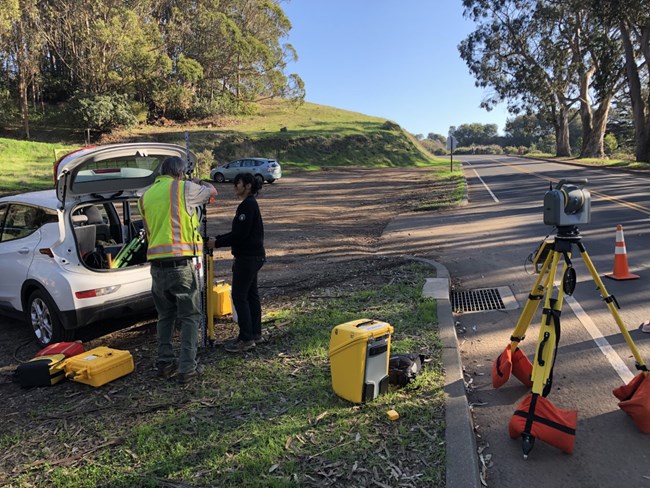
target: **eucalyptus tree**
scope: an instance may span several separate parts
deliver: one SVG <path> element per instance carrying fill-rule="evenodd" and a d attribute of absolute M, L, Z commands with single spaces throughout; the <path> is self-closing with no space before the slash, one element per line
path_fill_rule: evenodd
<path fill-rule="evenodd" d="M 279 0 L 162 0 L 161 5 L 161 27 L 170 57 L 175 59 L 182 54 L 199 62 L 203 68 L 204 76 L 199 86 L 199 95 L 210 100 L 221 97 L 231 99 L 237 102 L 248 102 L 267 97 L 280 96 L 297 99 L 304 99 L 304 85 L 297 75 L 284 75 L 287 64 L 297 58 L 296 53 L 292 46 L 281 42 L 291 28 L 291 24 L 279 5 Z"/>
<path fill-rule="evenodd" d="M 158 29 L 158 19 L 152 16 L 150 1 L 144 0 L 126 2 L 119 0 L 46 0 L 41 2 L 41 13 L 47 28 L 43 31 L 46 41 L 44 68 L 50 79 L 63 86 L 67 97 L 76 91 L 92 93 L 126 93 L 137 98 L 143 98 L 153 82 L 171 70 L 171 63 L 162 45 L 161 35 Z"/>
<path fill-rule="evenodd" d="M 603 29 L 588 4 L 579 0 L 464 0 L 465 15 L 477 22 L 478 28 L 460 46 L 461 55 L 477 79 L 477 85 L 494 88 L 495 94 L 483 104 L 488 107 L 504 99 L 513 113 L 538 114 L 554 126 L 558 156 L 570 156 L 569 125 L 573 117 L 580 114 L 583 135 L 580 157 L 604 157 L 603 141 L 612 98 L 620 88 L 623 78 L 622 52 L 619 37 L 610 29 Z M 572 109 L 579 105 L 579 113 Z"/>
<path fill-rule="evenodd" d="M 593 11 L 597 13 L 604 24 L 618 30 L 623 45 L 625 60 L 625 71 L 627 83 L 627 90 L 630 97 L 635 136 L 635 154 L 637 161 L 650 162 L 650 0 L 590 0 Z"/>
<path fill-rule="evenodd" d="M 22 123 L 25 138 L 30 139 L 29 114 L 29 103 L 30 87 L 34 87 L 39 75 L 40 36 L 39 19 L 36 0 L 1 0 L 0 7 L 0 46 L 4 54 L 5 59 L 2 67 L 7 78 L 15 81 L 17 88 Z"/>
<path fill-rule="evenodd" d="M 488 109 L 505 100 L 511 113 L 538 113 L 554 126 L 556 139 L 556 155 L 568 157 L 571 153 L 569 139 L 569 125 L 570 109 L 578 95 L 576 88 L 577 69 L 572 60 L 572 53 L 559 33 L 557 24 L 538 13 L 536 0 L 463 0 L 464 14 L 476 23 L 478 28 L 459 44 L 459 51 L 475 78 L 477 86 L 490 88 L 494 90 L 481 104 Z"/>

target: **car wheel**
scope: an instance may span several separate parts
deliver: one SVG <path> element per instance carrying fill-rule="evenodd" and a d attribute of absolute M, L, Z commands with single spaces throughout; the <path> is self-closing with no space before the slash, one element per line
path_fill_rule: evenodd
<path fill-rule="evenodd" d="M 224 182 L 225 180 L 224 175 L 221 173 L 215 173 L 214 178 L 213 178 L 215 182 L 220 183 Z"/>
<path fill-rule="evenodd" d="M 274 179 L 269 179 L 268 182 L 270 184 L 274 183 L 276 180 Z"/>
<path fill-rule="evenodd" d="M 263 185 L 264 181 L 264 179 L 261 175 L 257 174 L 259 175 L 255 175 L 255 179 L 257 180 L 260 185 Z"/>
<path fill-rule="evenodd" d="M 40 290 L 35 290 L 29 297 L 26 310 L 27 319 L 33 330 L 36 339 L 42 346 L 46 346 L 52 343 L 71 340 L 74 335 L 74 331 L 64 329 L 60 320 L 58 309 L 48 294 Z"/>

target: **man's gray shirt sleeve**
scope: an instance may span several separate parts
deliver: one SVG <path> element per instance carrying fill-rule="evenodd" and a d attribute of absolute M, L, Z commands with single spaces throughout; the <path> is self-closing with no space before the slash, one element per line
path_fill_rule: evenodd
<path fill-rule="evenodd" d="M 209 202 L 211 195 L 211 191 L 207 186 L 196 184 L 190 181 L 185 181 L 185 198 L 186 208 L 189 215 L 193 215 L 195 208 Z"/>

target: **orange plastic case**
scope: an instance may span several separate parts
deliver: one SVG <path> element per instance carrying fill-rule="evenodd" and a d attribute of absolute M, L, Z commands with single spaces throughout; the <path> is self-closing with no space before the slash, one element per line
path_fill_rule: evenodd
<path fill-rule="evenodd" d="M 116 379 L 126 375 L 134 371 L 134 363 L 132 355 L 129 351 L 119 350 L 103 346 L 99 346 L 86 352 L 67 359 L 64 366 L 67 377 L 75 381 L 97 387 L 101 386 Z"/>

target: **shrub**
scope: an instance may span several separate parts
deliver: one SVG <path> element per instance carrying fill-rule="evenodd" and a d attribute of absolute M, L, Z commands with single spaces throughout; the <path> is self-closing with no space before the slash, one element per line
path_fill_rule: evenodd
<path fill-rule="evenodd" d="M 8 89 L 0 89 L 0 124 L 5 124 L 17 116 L 17 108 L 14 102 Z"/>
<path fill-rule="evenodd" d="M 518 148 L 513 146 L 507 146 L 503 148 L 503 152 L 506 154 L 518 154 Z"/>
<path fill-rule="evenodd" d="M 397 131 L 401 130 L 401 129 L 400 125 L 392 121 L 387 120 L 382 124 L 381 129 L 384 130 L 393 131 Z"/>
<path fill-rule="evenodd" d="M 71 105 L 73 114 L 77 121 L 77 124 L 80 128 L 96 130 L 100 132 L 108 132 L 116 128 L 134 126 L 137 122 L 136 118 L 130 109 L 127 95 L 114 93 L 102 95 L 95 94 L 79 93 L 74 96 Z"/>
<path fill-rule="evenodd" d="M 210 149 L 206 149 L 196 154 L 197 158 L 196 166 L 194 170 L 194 175 L 200 178 L 207 179 L 210 173 L 210 171 L 215 162 L 213 153 Z"/>
<path fill-rule="evenodd" d="M 607 133 L 604 138 L 604 151 L 607 156 L 611 156 L 619 147 L 618 142 L 614 134 L 610 133 Z"/>

